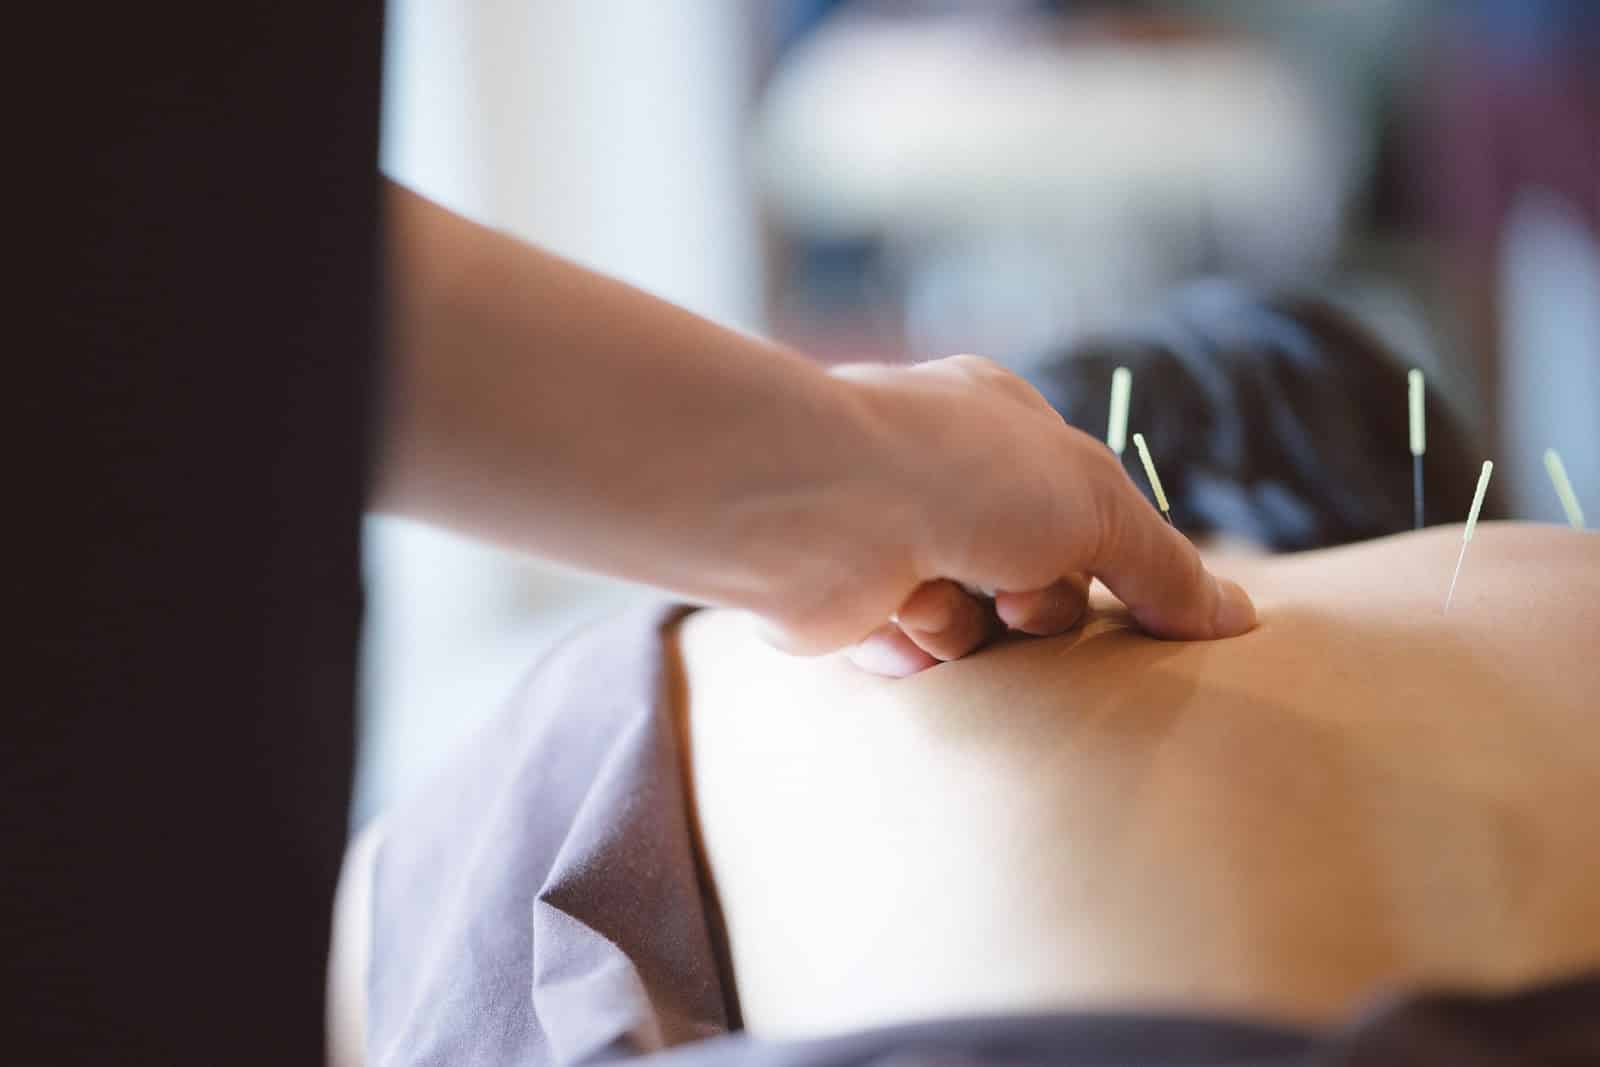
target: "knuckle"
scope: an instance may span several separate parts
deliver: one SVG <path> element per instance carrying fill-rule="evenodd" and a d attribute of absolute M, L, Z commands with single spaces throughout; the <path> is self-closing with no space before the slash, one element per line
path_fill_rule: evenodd
<path fill-rule="evenodd" d="M 988 357 L 972 354 L 959 354 L 946 359 L 948 364 L 976 379 L 987 380 L 1004 375 L 1009 377 L 1009 372 L 996 361 Z"/>
<path fill-rule="evenodd" d="M 850 362 L 832 365 L 826 369 L 826 373 L 833 377 L 849 381 L 855 381 L 876 379 L 883 374 L 885 369 L 882 364 L 867 362 Z"/>

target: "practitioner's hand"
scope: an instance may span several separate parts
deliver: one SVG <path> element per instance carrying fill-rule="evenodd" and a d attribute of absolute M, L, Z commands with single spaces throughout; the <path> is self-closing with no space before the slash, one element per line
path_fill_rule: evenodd
<path fill-rule="evenodd" d="M 1044 636 L 1073 627 L 1084 611 L 1090 575 L 1099 578 L 1124 602 L 1147 632 L 1172 639 L 1207 639 L 1238 635 L 1255 625 L 1254 607 L 1241 588 L 1209 574 L 1191 543 L 1161 519 L 1104 444 L 1068 426 L 1035 390 L 999 365 L 979 357 L 959 356 L 911 367 L 856 365 L 833 370 L 858 400 L 876 451 L 862 458 L 862 477 L 875 514 L 870 535 L 857 538 L 859 556 L 831 569 L 838 577 L 792 593 L 790 610 L 771 620 L 779 646 L 812 653 L 851 645 L 851 656 L 864 670 L 901 676 L 974 651 L 1004 627 Z M 995 591 L 992 606 L 967 588 Z"/>

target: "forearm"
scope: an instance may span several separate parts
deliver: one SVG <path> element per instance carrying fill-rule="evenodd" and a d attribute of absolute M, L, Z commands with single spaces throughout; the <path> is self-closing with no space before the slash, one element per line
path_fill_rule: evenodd
<path fill-rule="evenodd" d="M 778 614 L 808 583 L 806 569 L 863 556 L 863 547 L 885 537 L 886 487 L 870 481 L 891 464 L 867 461 L 880 448 L 850 388 L 795 354 L 720 326 L 457 216 L 394 186 L 388 195 L 392 357 L 375 504 L 569 564 L 649 583 L 701 600 Z"/>
<path fill-rule="evenodd" d="M 1189 543 L 1157 517 L 1104 445 L 1068 427 L 1036 391 L 994 363 L 968 355 L 907 368 L 860 367 L 829 375 L 792 353 L 721 327 L 461 218 L 393 186 L 388 195 L 391 360 L 375 504 L 569 564 L 658 586 L 700 601 L 754 610 L 765 617 L 774 639 L 795 651 L 830 651 L 879 631 L 895 652 L 872 670 L 903 674 L 973 650 L 992 632 L 988 614 L 961 586 L 996 589 L 995 612 L 1009 626 L 1035 633 L 1058 633 L 1079 617 L 1089 574 L 1102 579 L 1154 633 L 1196 639 L 1242 632 L 1255 623 L 1243 590 L 1216 584 Z"/>

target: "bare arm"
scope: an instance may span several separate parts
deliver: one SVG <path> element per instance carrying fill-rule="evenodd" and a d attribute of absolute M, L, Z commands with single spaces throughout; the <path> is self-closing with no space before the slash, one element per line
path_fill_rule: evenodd
<path fill-rule="evenodd" d="M 455 215 L 397 186 L 388 192 L 392 367 L 375 506 L 435 522 L 575 566 L 656 585 L 694 599 L 756 611 L 770 622 L 781 644 L 817 652 L 861 639 L 901 607 L 942 626 L 914 636 L 930 659 L 963 655 L 985 637 L 976 607 L 949 582 L 936 582 L 907 604 L 921 584 L 942 578 L 1024 593 L 1001 599 L 1002 617 L 1017 627 L 1050 633 L 1072 623 L 1081 609 L 1077 572 L 1104 573 L 1156 632 L 1197 638 L 1237 632 L 1254 621 L 1244 597 L 1222 594 L 1186 541 L 1166 529 L 1098 444 L 1072 431 L 1023 383 L 982 360 L 943 361 L 915 369 L 874 368 L 830 375 L 794 353 L 725 328 Z"/>

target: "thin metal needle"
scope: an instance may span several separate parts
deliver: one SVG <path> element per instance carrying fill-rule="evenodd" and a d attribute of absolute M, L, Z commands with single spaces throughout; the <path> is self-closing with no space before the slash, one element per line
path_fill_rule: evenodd
<path fill-rule="evenodd" d="M 1463 540 L 1457 563 L 1453 573 L 1443 611 L 1448 614 L 1456 586 L 1463 564 L 1468 542 Z"/>
<path fill-rule="evenodd" d="M 1463 531 L 1462 546 L 1444 606 L 1444 613 L 1448 613 L 1467 547 L 1472 539 L 1493 469 L 1493 462 L 1485 460 L 1476 487 L 1473 501 Z"/>
<path fill-rule="evenodd" d="M 1419 530 L 1424 527 L 1424 500 L 1423 459 L 1422 455 L 1413 455 L 1414 510 L 1414 528 Z"/>

